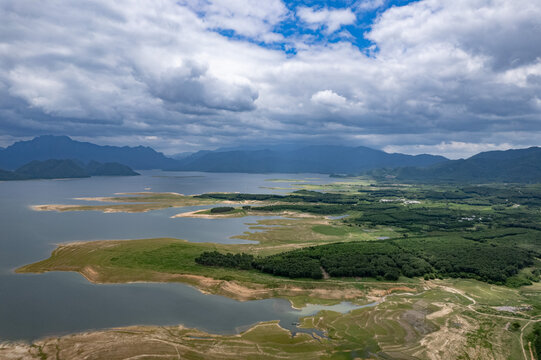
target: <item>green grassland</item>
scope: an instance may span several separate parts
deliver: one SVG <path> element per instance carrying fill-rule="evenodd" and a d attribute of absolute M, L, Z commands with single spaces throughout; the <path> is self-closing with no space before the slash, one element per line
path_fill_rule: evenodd
<path fill-rule="evenodd" d="M 541 318 L 541 185 L 491 184 L 472 186 L 377 184 L 365 177 L 323 185 L 294 183 L 300 189 L 287 195 L 211 193 L 193 196 L 145 193 L 99 199 L 120 204 L 46 208 L 40 210 L 150 211 L 161 208 L 219 204 L 214 208 L 196 213 L 207 216 L 233 216 L 282 215 L 277 219 L 262 219 L 249 225 L 252 230 L 234 238 L 258 241 L 253 244 L 231 245 L 189 242 L 177 239 L 152 239 L 121 241 L 99 241 L 60 245 L 48 259 L 19 268 L 17 272 L 77 271 L 96 282 L 159 281 L 179 281 L 193 285 L 207 292 L 224 295 L 243 300 L 277 297 L 287 298 L 296 306 L 312 303 L 332 304 L 344 300 L 365 303 L 378 299 L 383 302 L 374 308 L 364 308 L 346 314 L 324 311 L 300 321 L 303 327 L 320 329 L 327 334 L 327 338 L 316 338 L 303 334 L 292 338 L 276 325 L 266 325 L 233 338 L 204 333 L 205 341 L 197 341 L 176 330 L 143 330 L 153 333 L 157 332 L 179 345 L 184 358 L 230 358 L 235 352 L 245 358 L 278 358 L 487 359 L 529 359 L 529 343 L 536 343 L 535 329 Z M 198 264 L 196 260 L 202 253 L 215 251 L 221 254 L 247 254 L 257 259 L 273 259 L 273 266 L 286 267 L 297 262 L 300 256 L 309 261 L 317 260 L 316 270 L 326 270 L 321 279 L 277 276 L 273 272 Z M 405 258 L 399 254 L 406 254 L 423 265 L 424 272 L 407 272 L 400 266 L 396 277 L 352 274 L 331 264 L 343 265 L 340 259 L 371 261 L 376 257 L 397 264 Z M 70 346 L 63 339 L 40 343 L 44 352 L 53 343 L 69 352 Z M 142 340 L 136 332 L 122 339 L 128 343 Z M 242 204 L 242 207 L 228 208 L 229 204 Z M 342 218 L 332 218 L 337 215 L 348 215 Z"/>
<path fill-rule="evenodd" d="M 312 302 L 319 300 L 310 295 L 317 288 L 327 291 L 319 294 L 320 300 L 331 299 L 335 302 L 342 298 L 353 299 L 353 295 L 362 296 L 364 292 L 363 285 L 349 279 L 334 279 L 316 285 L 309 279 L 293 279 L 279 278 L 256 271 L 247 271 L 201 266 L 194 261 L 203 251 L 215 251 L 236 253 L 247 252 L 256 255 L 265 256 L 310 245 L 328 244 L 337 240 L 336 236 L 325 235 L 312 231 L 313 227 L 333 222 L 323 217 L 306 217 L 304 218 L 264 219 L 252 224 L 250 228 L 257 231 L 235 236 L 238 238 L 259 241 L 255 244 L 229 245 L 209 243 L 194 243 L 176 239 L 151 239 L 120 241 L 96 241 L 61 245 L 45 260 L 19 268 L 17 272 L 76 271 L 82 273 L 91 281 L 107 283 L 115 283 L 133 281 L 180 281 L 194 285 L 208 292 L 244 299 L 252 299 L 276 296 L 293 296 L 296 305 L 301 306 L 312 297 Z M 228 286 L 232 282 L 245 289 L 243 294 L 236 293 Z M 381 232 L 363 233 L 367 240 L 375 241 Z M 347 234 L 339 240 L 346 241 L 351 237 Z M 407 283 L 416 283 L 408 278 Z M 207 278 L 215 281 L 206 281 Z"/>

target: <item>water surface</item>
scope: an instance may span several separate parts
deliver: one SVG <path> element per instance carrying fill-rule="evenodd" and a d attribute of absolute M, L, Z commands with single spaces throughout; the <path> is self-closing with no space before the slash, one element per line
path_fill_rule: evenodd
<path fill-rule="evenodd" d="M 174 283 L 145 283 L 102 285 L 91 284 L 77 273 L 58 272 L 42 274 L 14 274 L 13 269 L 48 257 L 58 243 L 110 239 L 134 239 L 158 237 L 174 237 L 198 242 L 241 243 L 247 241 L 229 238 L 249 230 L 247 223 L 254 223 L 262 217 L 215 219 L 169 218 L 173 214 L 205 207 L 189 207 L 130 214 L 122 213 L 105 214 L 97 211 L 69 212 L 38 212 L 30 209 L 31 205 L 52 203 L 69 204 L 82 203 L 73 198 L 82 197 L 111 196 L 120 192 L 176 192 L 189 195 L 210 192 L 280 193 L 288 191 L 261 188 L 269 178 L 290 178 L 292 174 L 221 174 L 186 172 L 143 171 L 140 177 L 97 177 L 81 179 L 16 181 L 0 182 L 0 340 L 36 339 L 40 337 L 96 329 L 133 325 L 172 325 L 181 324 L 215 333 L 234 333 L 258 321 L 279 320 L 288 328 L 298 319 L 300 313 L 293 310 L 288 302 L 282 299 L 271 299 L 241 302 L 220 296 L 206 295 L 187 285 Z M 296 174 L 295 179 L 306 179 L 312 183 L 325 183 L 333 180 L 322 175 Z"/>

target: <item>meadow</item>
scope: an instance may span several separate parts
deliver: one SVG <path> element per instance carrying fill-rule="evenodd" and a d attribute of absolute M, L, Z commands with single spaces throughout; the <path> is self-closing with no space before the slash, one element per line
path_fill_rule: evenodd
<path fill-rule="evenodd" d="M 228 354 L 236 352 L 255 357 L 254 348 L 271 357 L 298 358 L 348 358 L 359 357 L 457 359 L 528 359 L 530 349 L 535 355 L 539 344 L 541 249 L 541 187 L 537 185 L 492 184 L 482 185 L 408 185 L 372 183 L 363 178 L 322 185 L 303 184 L 289 180 L 294 190 L 288 195 L 213 193 L 192 196 L 145 193 L 98 199 L 113 204 L 45 208 L 40 210 L 77 211 L 149 211 L 160 208 L 204 204 L 216 207 L 191 213 L 186 216 L 229 216 L 282 215 L 276 219 L 263 219 L 251 224 L 250 231 L 234 237 L 258 242 L 249 244 L 193 243 L 179 239 L 163 238 L 122 241 L 98 241 L 60 245 L 48 259 L 19 268 L 18 272 L 78 271 L 91 281 L 103 283 L 138 281 L 178 281 L 188 283 L 204 291 L 244 300 L 283 296 L 298 307 L 311 303 L 334 304 L 347 300 L 362 304 L 378 299 L 379 305 L 342 314 L 327 310 L 303 319 L 300 326 L 324 331 L 325 339 L 297 334 L 293 343 L 276 324 L 264 324 L 235 337 L 204 334 L 206 344 L 220 343 L 222 353 L 211 358 L 228 358 Z M 187 350 L 185 358 L 198 358 L 196 347 L 204 346 L 184 333 L 167 330 Z M 141 338 L 136 332 L 124 339 L 129 343 Z M 64 340 L 57 340 L 62 348 Z"/>

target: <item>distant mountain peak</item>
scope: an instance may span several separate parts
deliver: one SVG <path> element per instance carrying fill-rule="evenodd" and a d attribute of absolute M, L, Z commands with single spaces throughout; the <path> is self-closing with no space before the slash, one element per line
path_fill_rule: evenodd
<path fill-rule="evenodd" d="M 87 142 L 83 142 L 71 139 L 69 136 L 61 135 L 41 135 L 31 140 L 23 141 L 19 141 L 4 149 L 0 150 L 0 168 L 9 169 L 15 169 L 33 160 L 66 159 L 74 159 L 85 162 L 93 160 L 105 163 L 110 162 L 116 162 L 127 165 L 136 169 L 151 169 L 158 168 L 162 169 L 172 167 L 176 165 L 176 161 L 165 156 L 149 147 L 140 146 L 134 147 L 125 146 L 121 147 L 113 146 L 102 146 Z"/>
<path fill-rule="evenodd" d="M 376 168 L 402 166 L 406 164 L 412 166 L 426 166 L 443 161 L 448 161 L 445 157 L 427 155 L 422 157 L 400 154 L 389 154 L 383 151 L 362 146 L 356 147 L 350 147 L 338 145 L 305 145 L 307 146 L 290 147 L 282 151 L 279 146 L 271 149 L 264 147 L 250 147 L 246 150 L 241 147 L 228 151 L 221 150 L 215 151 L 199 152 L 179 159 L 179 165 L 173 169 L 191 171 L 227 172 L 268 173 L 274 172 L 293 173 L 309 172 L 314 173 L 357 173 Z"/>
<path fill-rule="evenodd" d="M 399 178 L 431 178 L 444 180 L 491 179 L 510 181 L 523 179 L 524 175 L 516 174 L 522 172 L 533 175 L 526 181 L 537 181 L 537 168 L 541 174 L 541 148 L 537 147 L 486 152 L 475 155 L 468 159 L 450 161 L 444 157 L 426 154 L 412 155 L 386 152 L 364 146 L 353 147 L 330 144 L 323 145 L 303 144 L 244 146 L 222 148 L 214 151 L 204 150 L 174 159 L 169 158 L 147 146 L 104 146 L 74 140 L 64 135 L 43 135 L 27 141 L 20 141 L 4 149 L 0 149 L 0 169 L 13 170 L 33 160 L 72 159 L 86 164 L 92 160 L 102 163 L 115 163 L 124 164 L 134 169 L 155 169 L 189 171 L 263 173 L 295 173 L 356 174 L 377 169 L 396 169 L 387 172 Z M 503 169 L 511 175 L 502 175 Z"/>
<path fill-rule="evenodd" d="M 71 139 L 69 136 L 65 135 L 40 135 L 30 140 L 24 141 L 20 141 L 14 144 L 20 143 L 31 142 L 35 143 L 52 142 L 75 142 L 75 140 Z"/>
<path fill-rule="evenodd" d="M 488 183 L 492 182 L 527 183 L 541 183 L 541 147 L 532 147 L 524 149 L 514 149 L 483 152 L 466 159 L 453 160 L 435 164 L 425 168 L 404 167 L 385 171 L 374 171 L 372 174 L 378 177 L 392 176 L 401 181 L 426 182 L 461 183 Z"/>

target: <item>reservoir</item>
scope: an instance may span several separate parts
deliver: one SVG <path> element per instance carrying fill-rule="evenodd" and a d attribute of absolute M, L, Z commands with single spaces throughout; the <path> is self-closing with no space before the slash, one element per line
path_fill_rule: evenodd
<path fill-rule="evenodd" d="M 216 219 L 170 218 L 173 214 L 205 207 L 174 208 L 135 214 L 121 213 L 106 214 L 95 211 L 71 212 L 40 212 L 31 210 L 29 206 L 40 204 L 78 204 L 77 197 L 111 196 L 121 192 L 175 192 L 188 195 L 209 192 L 281 193 L 289 191 L 269 189 L 266 179 L 287 178 L 304 179 L 310 183 L 327 183 L 333 180 L 325 175 L 313 174 L 248 174 L 141 171 L 141 177 L 97 177 L 80 179 L 16 181 L 0 182 L 0 340 L 31 340 L 42 337 L 90 330 L 133 325 L 183 325 L 214 333 L 236 333 L 259 321 L 278 320 L 287 328 L 306 312 L 294 311 L 287 300 L 271 299 L 241 302 L 220 296 L 203 294 L 196 289 L 180 283 L 143 283 L 98 285 L 90 283 L 77 273 L 55 272 L 40 274 L 16 274 L 12 271 L 20 266 L 47 258 L 58 243 L 78 241 L 171 237 L 200 242 L 241 243 L 247 241 L 229 238 L 249 231 L 249 224 L 263 217 Z"/>

